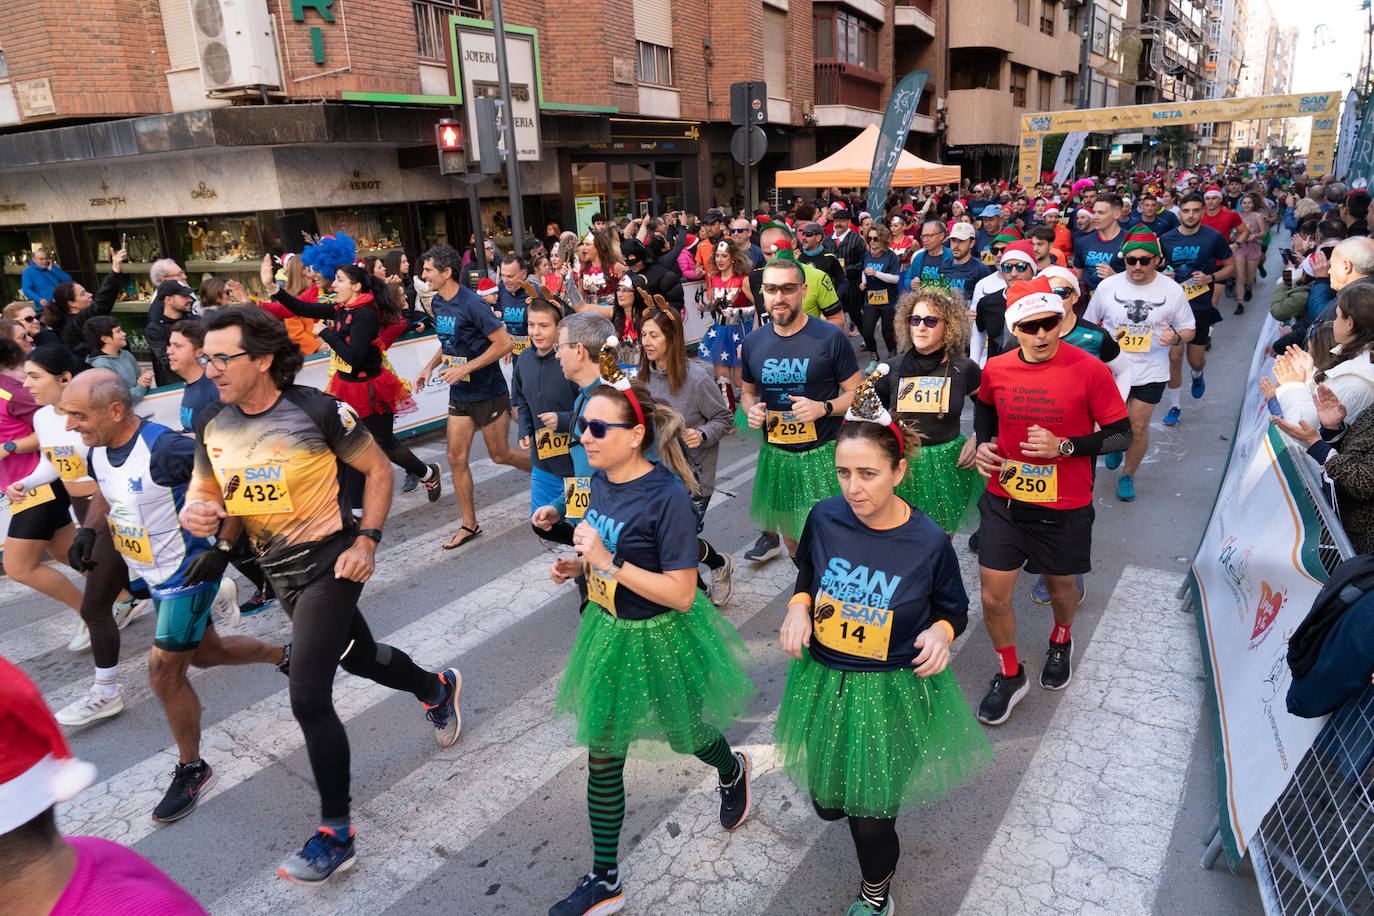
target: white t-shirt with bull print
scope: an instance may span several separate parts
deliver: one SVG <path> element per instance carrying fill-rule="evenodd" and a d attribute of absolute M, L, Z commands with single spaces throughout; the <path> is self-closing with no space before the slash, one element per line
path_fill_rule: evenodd
<path fill-rule="evenodd" d="M 1123 353 L 1111 364 L 1124 395 L 1132 386 L 1169 381 L 1169 346 L 1161 341 L 1161 333 L 1168 328 L 1178 331 L 1196 328 L 1193 314 L 1180 284 L 1161 274 L 1156 274 L 1148 284 L 1134 284 L 1125 272 L 1105 278 L 1099 285 L 1084 316 L 1086 320 L 1098 323 L 1116 336 Z"/>

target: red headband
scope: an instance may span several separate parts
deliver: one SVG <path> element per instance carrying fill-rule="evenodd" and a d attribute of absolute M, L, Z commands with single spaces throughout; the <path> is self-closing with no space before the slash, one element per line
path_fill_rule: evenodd
<path fill-rule="evenodd" d="M 637 419 L 638 425 L 646 425 L 643 411 L 639 402 L 632 389 L 627 386 L 621 390 L 627 398 L 631 405 Z"/>

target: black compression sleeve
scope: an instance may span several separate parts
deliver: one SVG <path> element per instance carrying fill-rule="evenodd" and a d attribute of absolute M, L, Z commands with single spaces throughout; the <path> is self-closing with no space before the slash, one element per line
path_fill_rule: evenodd
<path fill-rule="evenodd" d="M 1087 457 L 1124 451 L 1132 444 L 1133 437 L 1128 416 L 1106 425 L 1092 434 L 1070 438 L 1074 448 L 1074 457 Z"/>
<path fill-rule="evenodd" d="M 974 427 L 976 443 L 981 444 L 995 440 L 999 429 L 996 409 L 979 398 L 974 398 Z"/>
<path fill-rule="evenodd" d="M 793 559 L 798 571 L 793 594 L 812 594 L 814 590 L 813 586 L 815 571 L 809 560 L 798 557 Z"/>

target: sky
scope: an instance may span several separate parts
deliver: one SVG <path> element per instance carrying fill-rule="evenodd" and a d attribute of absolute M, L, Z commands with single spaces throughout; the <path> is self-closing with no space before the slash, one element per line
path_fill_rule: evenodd
<path fill-rule="evenodd" d="M 1291 92 L 1338 90 L 1342 95 L 1353 86 L 1361 58 L 1361 42 L 1365 40 L 1369 20 L 1367 11 L 1360 9 L 1359 0 L 1332 0 L 1315 3 L 1310 0 L 1269 0 L 1277 20 L 1284 26 L 1297 26 L 1300 30 Z M 1326 24 L 1325 33 L 1331 43 L 1315 48 L 1316 26 Z"/>

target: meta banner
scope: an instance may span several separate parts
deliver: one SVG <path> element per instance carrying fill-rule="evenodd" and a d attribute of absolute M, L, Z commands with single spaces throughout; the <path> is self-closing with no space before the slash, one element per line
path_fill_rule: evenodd
<path fill-rule="evenodd" d="M 1022 117 L 1018 173 L 1020 182 L 1026 186 L 1039 180 L 1042 143 L 1044 135 L 1079 131 L 1108 132 L 1163 126 L 1274 118 L 1313 117 L 1313 123 L 1308 153 L 1308 174 L 1320 175 L 1331 171 L 1342 95 L 1333 91 L 1228 99 L 1197 100 L 1179 103 L 1070 110 L 1030 114 Z"/>

